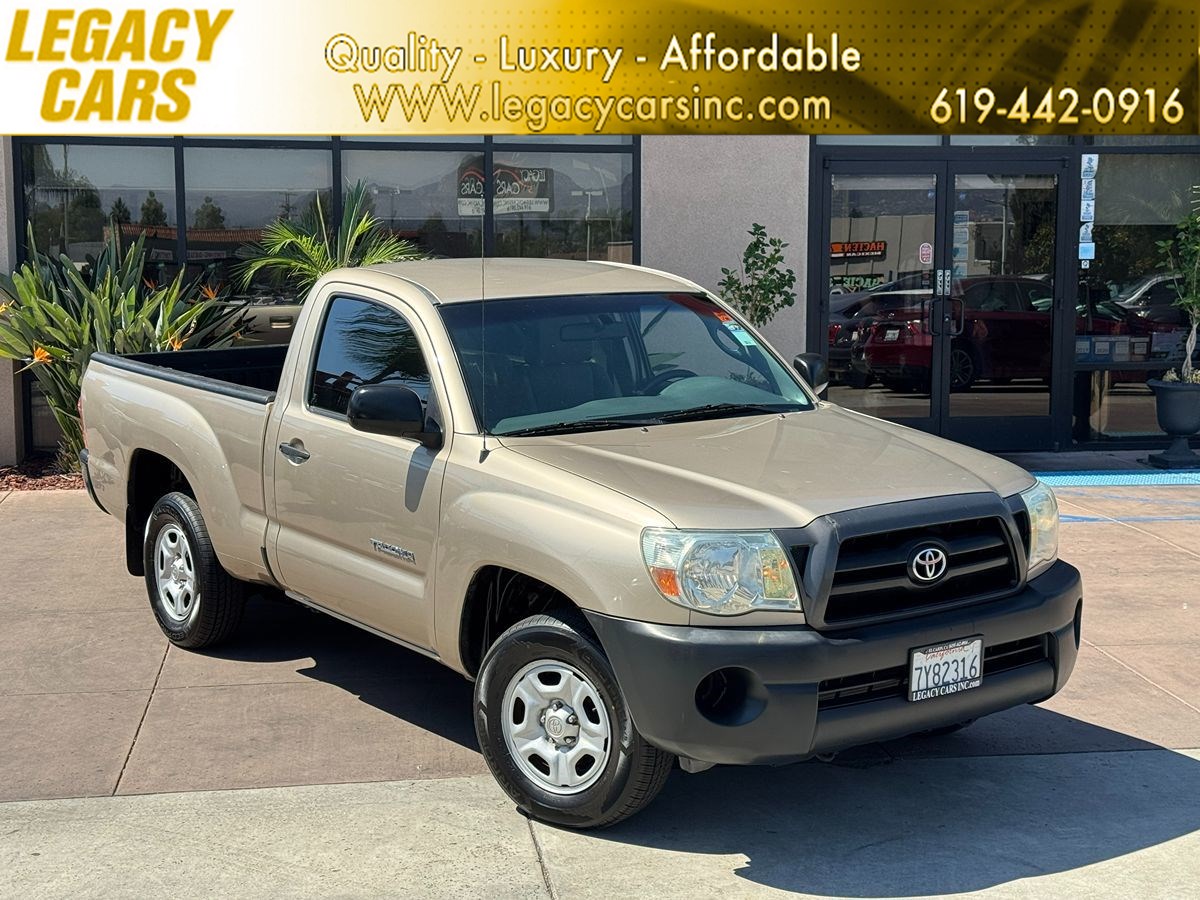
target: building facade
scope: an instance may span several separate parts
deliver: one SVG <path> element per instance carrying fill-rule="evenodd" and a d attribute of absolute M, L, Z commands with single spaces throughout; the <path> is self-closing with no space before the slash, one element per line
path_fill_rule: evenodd
<path fill-rule="evenodd" d="M 372 209 L 394 232 L 442 256 L 536 256 L 633 262 L 681 274 L 715 290 L 723 267 L 737 267 L 753 222 L 789 243 L 787 262 L 798 274 L 798 302 L 767 325 L 766 334 L 787 356 L 810 348 L 828 353 L 834 376 L 829 398 L 851 407 L 993 450 L 1159 446 L 1152 396 L 1144 383 L 1180 360 L 1184 323 L 1171 302 L 1170 267 L 1156 247 L 1187 212 L 1200 177 L 1200 141 L 1157 138 L 1009 138 L 740 136 L 269 139 L 0 139 L 0 268 L 8 271 L 25 256 L 27 240 L 81 263 L 100 246 L 112 221 L 127 235 L 144 234 L 153 277 L 171 277 L 181 268 L 214 284 L 228 283 L 241 249 L 275 218 L 299 217 L 317 203 L 337 217 L 346 185 L 362 184 Z M 55 444 L 54 423 L 28 379 L 6 375 L 0 382 L 0 465 Z M 290 300 L 264 282 L 247 290 L 258 304 Z"/>

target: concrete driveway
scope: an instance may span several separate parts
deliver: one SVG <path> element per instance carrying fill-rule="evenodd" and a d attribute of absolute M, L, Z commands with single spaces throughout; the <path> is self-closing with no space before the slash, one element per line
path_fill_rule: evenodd
<path fill-rule="evenodd" d="M 1200 488 L 1200 486 L 1061 488 L 1062 554 L 1085 572 L 1084 647 L 1069 688 L 1050 702 L 997 715 L 951 737 L 906 739 L 780 770 L 719 768 L 695 777 L 676 773 L 659 802 L 635 820 L 594 835 L 529 825 L 493 785 L 474 746 L 468 683 L 422 657 L 322 616 L 279 602 L 255 601 L 236 641 L 212 655 L 170 649 L 155 625 L 142 583 L 123 572 L 120 528 L 77 491 L 0 494 L 0 801 L 0 859 L 0 895 L 349 895 L 610 896 L 615 893 L 686 897 L 784 892 L 856 897 L 984 892 L 1025 897 L 1051 892 L 1179 897 L 1200 879 Z"/>

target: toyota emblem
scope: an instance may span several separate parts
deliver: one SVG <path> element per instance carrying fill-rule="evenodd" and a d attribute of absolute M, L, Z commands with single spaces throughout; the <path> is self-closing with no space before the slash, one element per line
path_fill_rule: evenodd
<path fill-rule="evenodd" d="M 930 585 L 941 579 L 946 573 L 948 566 L 948 557 L 946 551 L 939 546 L 927 544 L 919 547 L 913 552 L 909 559 L 908 569 L 910 577 L 920 585 Z"/>

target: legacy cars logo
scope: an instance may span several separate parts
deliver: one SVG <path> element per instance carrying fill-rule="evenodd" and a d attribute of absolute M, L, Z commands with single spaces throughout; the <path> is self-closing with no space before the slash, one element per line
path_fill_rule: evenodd
<path fill-rule="evenodd" d="M 928 585 L 935 583 L 943 577 L 948 567 L 948 557 L 946 551 L 937 545 L 927 544 L 917 548 L 910 557 L 908 567 L 910 577 L 919 584 Z"/>
<path fill-rule="evenodd" d="M 113 122 L 182 121 L 192 106 L 188 89 L 196 84 L 198 66 L 212 61 L 214 45 L 233 14 L 233 9 L 168 9 L 151 12 L 144 9 L 127 9 L 119 13 L 100 7 L 79 9 L 15 9 L 3 60 L 8 63 L 44 64 L 45 82 L 40 114 L 45 122 Z"/>

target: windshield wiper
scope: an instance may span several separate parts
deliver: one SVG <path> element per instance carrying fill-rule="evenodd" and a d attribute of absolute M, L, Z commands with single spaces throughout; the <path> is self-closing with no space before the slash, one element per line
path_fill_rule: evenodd
<path fill-rule="evenodd" d="M 501 433 L 497 437 L 546 435 L 646 426 L 661 424 L 661 420 L 657 418 L 596 418 L 544 424 Z"/>
<path fill-rule="evenodd" d="M 664 423 L 689 421 L 749 414 L 778 414 L 796 411 L 806 408 L 793 404 L 768 405 L 762 404 L 716 403 L 659 414 L 659 420 Z"/>

